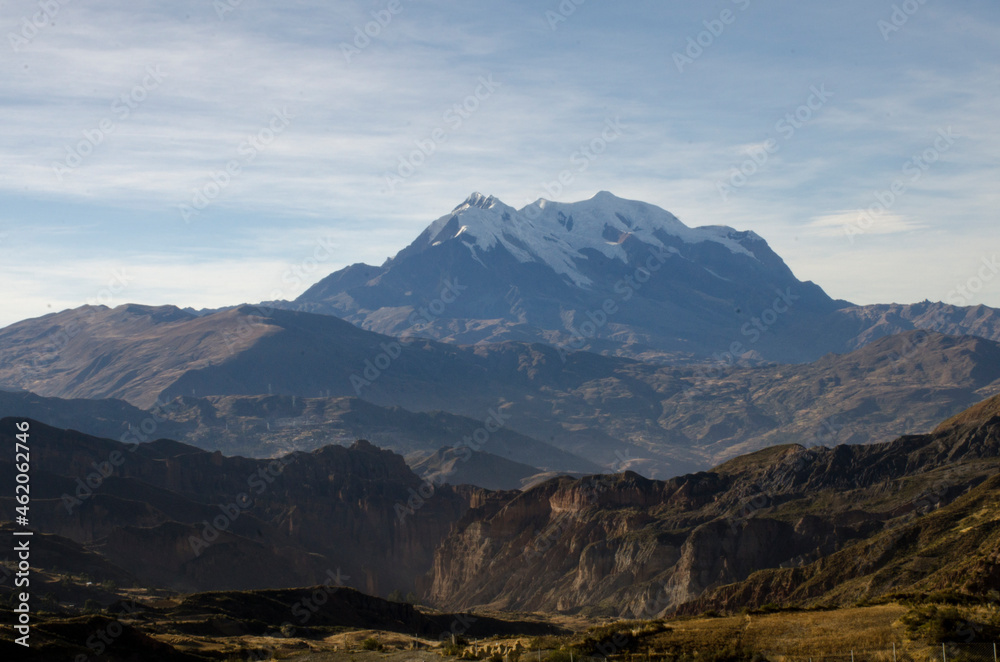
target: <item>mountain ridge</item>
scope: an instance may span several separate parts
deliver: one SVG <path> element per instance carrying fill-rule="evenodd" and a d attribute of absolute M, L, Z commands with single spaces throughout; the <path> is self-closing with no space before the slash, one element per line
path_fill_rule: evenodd
<path fill-rule="evenodd" d="M 517 343 L 459 346 L 418 339 L 406 341 L 368 332 L 339 319 L 317 314 L 243 307 L 199 317 L 177 317 L 177 310 L 125 309 L 63 313 L 0 331 L 0 381 L 19 380 L 25 356 L 45 353 L 49 335 L 75 323 L 73 340 L 35 368 L 21 385 L 48 397 L 122 398 L 148 411 L 176 402 L 176 412 L 160 415 L 156 426 L 205 446 L 250 454 L 324 445 L 346 435 L 366 436 L 368 431 L 403 452 L 430 452 L 479 434 L 474 448 L 546 470 L 584 472 L 629 460 L 625 466 L 649 476 L 664 477 L 705 469 L 733 455 L 780 443 L 867 443 L 909 432 L 928 432 L 945 419 L 1000 389 L 1000 345 L 990 340 L 914 331 L 882 337 L 852 353 L 827 356 L 813 363 L 744 367 L 732 360 L 696 366 L 666 366 L 584 352 L 563 353 L 550 345 Z M 110 430 L 117 415 L 139 430 L 152 415 L 112 403 L 94 407 L 91 431 Z M 14 414 L 45 406 L 60 421 L 59 408 L 83 416 L 82 403 L 41 403 L 3 393 L 0 402 Z M 114 332 L 123 317 L 131 330 L 127 336 Z M 413 434 L 392 431 L 401 427 L 420 426 Z M 186 361 L 182 347 L 191 347 L 195 360 Z M 522 455 L 534 443 L 538 452 Z"/>
<path fill-rule="evenodd" d="M 663 363 L 701 361 L 733 350 L 744 361 L 810 362 L 827 353 L 851 351 L 885 335 L 919 328 L 1000 340 L 1000 311 L 983 307 L 958 308 L 948 304 L 881 304 L 862 306 L 830 298 L 816 283 L 799 280 L 759 234 L 724 226 L 688 227 L 668 211 L 647 203 L 619 198 L 604 190 L 588 200 L 566 203 L 541 199 L 518 210 L 491 196 L 474 193 L 450 212 L 430 223 L 416 239 L 380 266 L 353 264 L 320 280 L 293 301 L 275 301 L 266 305 L 339 316 L 361 327 L 396 336 L 415 335 L 457 344 L 492 343 L 509 340 L 546 343 L 569 351 L 584 350 Z M 458 283 L 463 293 L 448 295 L 445 283 Z M 776 303 L 775 292 L 784 295 L 784 303 Z"/>
<path fill-rule="evenodd" d="M 732 461 L 714 470 L 655 482 L 632 474 L 554 479 L 521 493 L 488 511 L 469 509 L 436 552 L 430 594 L 435 603 L 455 607 L 465 604 L 488 605 L 492 609 L 557 611 L 609 617 L 651 619 L 675 612 L 694 613 L 716 608 L 732 611 L 776 601 L 782 604 L 853 604 L 857 598 L 875 598 L 904 585 L 897 579 L 867 593 L 834 590 L 845 581 L 863 588 L 870 573 L 896 556 L 907 564 L 920 554 L 912 545 L 888 547 L 884 541 L 908 530 L 925 530 L 928 544 L 943 545 L 942 535 L 965 536 L 970 542 L 951 553 L 944 565 L 971 562 L 979 569 L 961 588 L 983 600 L 999 586 L 996 558 L 998 468 L 1000 464 L 1000 416 L 972 415 L 963 425 L 928 435 L 909 435 L 882 444 L 809 448 L 799 445 L 772 448 Z M 933 524 L 950 508 L 969 515 L 982 503 L 994 504 L 979 529 L 968 531 L 958 524 L 940 527 Z M 797 595 L 787 584 L 809 586 L 809 578 L 825 574 L 830 578 L 813 592 Z M 999 395 L 983 411 L 998 407 Z M 967 492 L 979 501 L 962 501 Z"/>
<path fill-rule="evenodd" d="M 857 598 L 877 598 L 897 589 L 916 572 L 929 590 L 964 574 L 961 592 L 980 599 L 997 589 L 998 479 L 1000 460 L 1000 395 L 975 406 L 939 431 L 866 446 L 807 447 L 795 444 L 765 449 L 705 471 L 659 481 L 625 470 L 614 474 L 551 478 L 522 491 L 493 491 L 440 484 L 429 490 L 398 455 L 358 441 L 350 448 L 333 446 L 272 460 L 226 457 L 163 438 L 134 447 L 30 422 L 38 468 L 33 475 L 32 522 L 40 532 L 64 537 L 61 544 L 98 572 L 177 590 L 251 590 L 315 585 L 332 568 L 343 568 L 353 587 L 384 596 L 390 589 L 419 592 L 440 609 L 531 610 L 599 617 L 650 618 L 713 607 L 729 611 L 756 605 L 768 594 L 788 603 L 852 604 Z M 238 494 L 267 472 L 270 478 L 242 511 L 209 536 L 203 529 L 225 512 L 240 511 Z M 913 569 L 921 548 L 892 542 L 915 539 L 940 554 L 940 561 Z M 118 450 L 125 458 L 97 481 L 91 475 Z M 0 440 L 13 438 L 16 419 L 0 419 Z M 15 500 L 0 497 L 0 517 L 13 518 Z M 13 462 L 0 458 L 0 477 L 13 475 Z"/>

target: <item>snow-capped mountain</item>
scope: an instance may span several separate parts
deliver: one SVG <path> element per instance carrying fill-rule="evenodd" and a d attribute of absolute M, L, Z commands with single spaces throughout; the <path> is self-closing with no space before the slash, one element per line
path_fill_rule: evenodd
<path fill-rule="evenodd" d="M 431 223 L 411 244 L 381 266 L 354 264 L 326 277 L 289 305 L 298 309 L 337 315 L 368 329 L 399 336 L 416 335 L 463 343 L 510 340 L 542 341 L 570 351 L 580 349 L 662 360 L 711 357 L 805 361 L 842 347 L 840 334 L 830 335 L 828 316 L 849 303 L 833 300 L 813 283 L 799 281 L 759 235 L 723 226 L 690 227 L 657 206 L 600 192 L 589 200 L 567 203 L 539 200 L 518 210 L 491 196 L 474 193 L 452 211 Z"/>
<path fill-rule="evenodd" d="M 475 193 L 449 214 L 432 223 L 413 246 L 435 246 L 451 239 L 459 239 L 467 245 L 474 258 L 485 266 L 482 257 L 500 246 L 522 263 L 534 262 L 546 265 L 578 287 L 587 288 L 594 283 L 585 273 L 587 256 L 593 253 L 628 264 L 629 255 L 622 245 L 627 238 L 673 253 L 680 252 L 670 245 L 675 238 L 687 243 L 715 242 L 724 246 L 734 253 L 753 257 L 753 253 L 736 240 L 737 232 L 727 227 L 688 228 L 669 212 L 643 202 L 623 200 L 603 190 L 590 200 L 574 203 L 558 203 L 541 199 L 521 210 L 515 210 L 493 197 Z M 746 235 L 759 239 L 752 232 Z"/>

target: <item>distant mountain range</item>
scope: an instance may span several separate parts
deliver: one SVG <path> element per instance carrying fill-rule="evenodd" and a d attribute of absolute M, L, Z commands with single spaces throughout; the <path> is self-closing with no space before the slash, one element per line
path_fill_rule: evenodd
<path fill-rule="evenodd" d="M 266 313 L 247 306 L 198 317 L 174 308 L 151 308 L 132 304 L 113 309 L 83 308 L 22 322 L 0 330 L 0 378 L 48 398 L 77 398 L 71 401 L 47 400 L 24 393 L 0 393 L 0 413 L 23 416 L 32 411 L 43 420 L 98 434 L 141 432 L 144 425 L 207 449 L 261 457 L 366 438 L 418 461 L 446 447 L 463 446 L 543 471 L 592 472 L 608 467 L 629 468 L 649 477 L 665 477 L 706 468 L 735 455 L 778 443 L 826 444 L 879 442 L 903 433 L 929 431 L 939 421 L 1000 390 L 1000 344 L 983 339 L 915 331 L 884 337 L 850 354 L 828 356 L 809 364 L 761 366 L 665 366 L 578 351 L 563 357 L 557 348 L 539 344 L 507 343 L 459 346 L 421 339 L 404 344 L 330 316 L 278 310 Z M 51 336 L 71 335 L 58 351 L 48 351 Z M 148 421 L 157 400 L 171 405 Z M 79 398 L 127 399 L 93 404 Z M 238 341 L 226 342 L 229 333 L 240 333 Z"/>

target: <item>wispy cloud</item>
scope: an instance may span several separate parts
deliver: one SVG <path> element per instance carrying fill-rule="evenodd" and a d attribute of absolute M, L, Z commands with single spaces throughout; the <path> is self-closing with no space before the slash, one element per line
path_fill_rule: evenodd
<path fill-rule="evenodd" d="M 328 264 L 330 271 L 359 259 L 381 262 L 473 190 L 494 194 L 517 207 L 548 194 L 546 186 L 568 169 L 574 176 L 555 198 L 583 199 L 602 189 L 660 204 L 692 225 L 725 224 L 758 230 L 799 274 L 832 289 L 862 286 L 867 274 L 827 268 L 869 246 L 836 237 L 839 215 L 872 206 L 873 194 L 890 186 L 910 158 L 931 146 L 938 129 L 951 126 L 959 137 L 864 237 L 873 245 L 885 234 L 931 249 L 940 229 L 966 253 L 995 238 L 1000 127 L 994 118 L 1000 95 L 994 80 L 1000 12 L 992 2 L 928 5 L 887 43 L 875 25 L 887 8 L 856 0 L 834 6 L 754 3 L 681 75 L 671 57 L 719 8 L 648 1 L 615 5 L 585 3 L 553 32 L 545 22 L 546 3 L 490 0 L 472 5 L 449 0 L 409 2 L 351 59 L 342 50 L 385 4 L 376 0 L 276 5 L 246 0 L 220 18 L 210 2 L 143 0 L 128 5 L 99 0 L 61 4 L 60 14 L 25 46 L 0 58 L 0 232 L 11 233 L 0 249 L 17 245 L 35 255 L 56 254 L 68 265 L 92 255 L 138 265 L 152 244 L 166 262 L 222 265 L 210 287 L 171 288 L 178 304 L 220 305 L 267 297 L 267 284 L 228 271 L 238 255 L 248 264 L 294 264 L 319 229 L 327 228 L 346 246 Z M 721 201 L 715 185 L 751 147 L 780 137 L 775 126 L 824 83 L 835 95 L 729 199 Z M 412 176 L 387 195 L 385 176 L 440 128 L 447 133 Z M 187 223 L 177 209 L 235 160 L 241 168 L 203 210 Z M 623 134 L 583 168 L 573 156 L 598 136 L 607 119 L 620 118 Z M 474 95 L 481 76 L 490 76 L 501 85 L 454 127 L 446 114 Z M 247 160 L 246 141 L 266 130 L 276 108 L 291 114 L 287 128 Z M 33 284 L 52 298 L 75 287 L 56 271 L 31 270 Z M 36 1 L 6 2 L 0 34 L 19 30 L 20 18 L 39 11 Z M 56 171 L 107 120 L 114 125 L 70 173 Z M 921 299 L 934 283 L 922 275 L 898 281 L 897 299 Z M 11 305 L 3 322 L 42 312 L 41 299 Z M 140 92 L 151 66 L 162 73 L 162 82 Z M 982 292 L 983 300 L 1000 306 L 1000 292 Z M 54 230 L 68 226 L 88 229 L 70 237 Z M 135 106 L 122 116 L 122 94 Z M 902 248 L 878 244 L 887 255 Z"/>
<path fill-rule="evenodd" d="M 930 226 L 913 221 L 897 214 L 887 213 L 871 216 L 871 224 L 867 224 L 866 210 L 862 209 L 842 211 L 814 218 L 806 226 L 815 236 L 830 237 L 846 237 L 849 233 L 849 229 L 857 226 L 860 222 L 865 224 L 864 231 L 873 234 L 894 234 L 924 229 Z"/>

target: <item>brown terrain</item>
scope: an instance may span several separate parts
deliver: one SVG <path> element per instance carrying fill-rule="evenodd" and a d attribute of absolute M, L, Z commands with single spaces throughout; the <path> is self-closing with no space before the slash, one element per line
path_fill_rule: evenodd
<path fill-rule="evenodd" d="M 394 341 L 328 316 L 241 307 L 199 318 L 177 309 L 128 305 L 113 309 L 86 308 L 19 323 L 0 331 L 0 380 L 38 394 L 0 394 L 2 413 L 22 415 L 33 406 L 43 420 L 106 435 L 117 417 L 136 429 L 157 398 L 168 405 L 157 430 L 209 450 L 265 457 L 363 437 L 419 460 L 460 442 L 498 411 L 504 420 L 482 451 L 544 471 L 583 472 L 628 467 L 646 476 L 667 477 L 707 468 L 736 455 L 778 444 L 858 444 L 889 440 L 901 434 L 930 432 L 940 421 L 1000 391 L 1000 345 L 990 340 L 916 331 L 880 338 L 856 351 L 797 365 L 660 366 L 579 352 L 562 359 L 552 347 L 514 343 L 461 347 L 426 341 L 412 341 L 358 396 L 350 380 Z M 124 398 L 137 408 L 130 411 L 120 400 L 100 402 L 89 415 L 81 400 L 68 405 L 27 400 L 41 396 L 64 398 Z M 59 412 L 72 406 L 73 416 Z"/>
<path fill-rule="evenodd" d="M 119 660 L 142 650 L 148 659 L 225 659 L 267 649 L 293 659 L 300 654 L 344 655 L 344 649 L 374 646 L 431 648 L 462 655 L 466 639 L 494 638 L 509 651 L 519 635 L 521 647 L 558 662 L 558 650 L 617 656 L 641 651 L 727 650 L 725 659 L 750 659 L 752 652 L 790 651 L 790 641 L 760 628 L 758 618 L 771 619 L 771 628 L 813 627 L 796 649 L 804 654 L 860 644 L 865 627 L 822 641 L 820 623 L 880 622 L 870 639 L 914 647 L 914 659 L 927 659 L 926 645 L 975 622 L 981 637 L 998 632 L 990 606 L 1000 599 L 1000 478 L 1000 401 L 999 395 L 943 423 L 933 434 L 904 436 L 889 443 L 829 448 L 786 445 L 735 458 L 709 471 L 656 482 L 631 473 L 580 478 L 557 477 L 520 492 L 441 486 L 421 502 L 421 483 L 399 456 L 364 443 L 289 455 L 280 471 L 272 461 L 222 456 L 164 439 L 130 448 L 115 442 L 33 423 L 33 526 L 38 529 L 36 589 L 41 597 L 36 634 L 53 655 L 86 653 L 87 633 L 118 626 Z M 198 554 L 190 543 L 243 492 L 253 492 L 250 477 L 261 477 L 267 487 Z M 411 600 L 434 605 L 418 608 L 359 593 L 352 586 L 369 593 L 412 592 Z M 0 443 L 12 444 L 13 419 L 3 419 Z M 77 494 L 77 477 L 97 483 L 91 495 Z M 457 648 L 437 648 L 453 631 L 462 635 Z M 13 499 L 0 500 L 1 519 L 13 518 Z M 115 467 L 108 478 L 93 478 L 106 461 Z M 563 618 L 572 618 L 574 634 L 559 634 Z M 305 604 L 318 595 L 325 605 L 314 612 Z M 11 463 L 2 461 L 0 475 L 11 478 Z M 614 625 L 622 617 L 642 619 L 631 625 Z M 0 592 L 10 595 L 8 573 Z"/>

